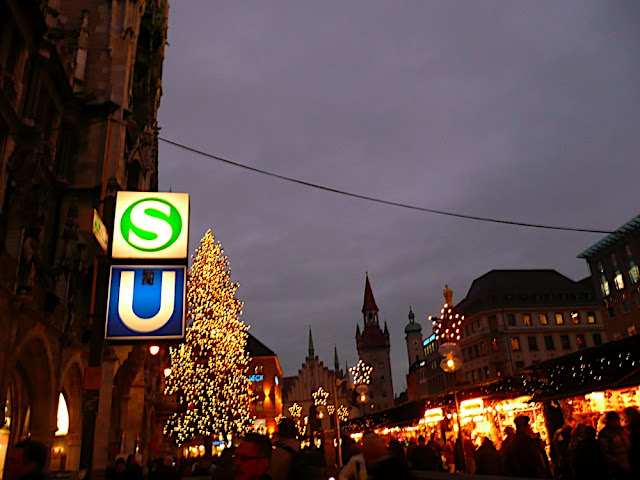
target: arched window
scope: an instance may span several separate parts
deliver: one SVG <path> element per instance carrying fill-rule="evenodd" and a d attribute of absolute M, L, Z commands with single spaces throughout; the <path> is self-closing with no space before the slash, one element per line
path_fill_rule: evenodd
<path fill-rule="evenodd" d="M 69 428 L 69 414 L 66 400 L 63 394 L 64 393 L 60 393 L 57 414 L 57 429 L 54 436 L 64 436 L 68 434 Z"/>

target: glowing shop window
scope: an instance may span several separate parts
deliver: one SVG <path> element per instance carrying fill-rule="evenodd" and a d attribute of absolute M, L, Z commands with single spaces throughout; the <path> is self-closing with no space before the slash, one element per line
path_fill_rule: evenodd
<path fill-rule="evenodd" d="M 580 322 L 580 317 L 579 312 L 575 311 L 572 311 L 571 314 L 572 323 L 575 324 L 579 324 Z"/>
<path fill-rule="evenodd" d="M 587 319 L 589 324 L 593 324 L 596 323 L 596 319 L 595 312 L 588 312 L 587 315 Z"/>
<path fill-rule="evenodd" d="M 563 315 L 562 313 L 557 313 L 555 314 L 556 324 L 560 325 L 564 324 L 564 320 Z"/>
<path fill-rule="evenodd" d="M 511 337 L 511 344 L 513 351 L 520 351 L 520 346 L 519 337 Z"/>
<path fill-rule="evenodd" d="M 69 414 L 67 404 L 64 395 L 60 392 L 57 414 L 57 429 L 54 436 L 64 436 L 68 434 L 69 426 Z"/>
<path fill-rule="evenodd" d="M 547 325 L 548 323 L 548 321 L 546 313 L 540 313 L 539 315 L 539 319 L 540 325 Z"/>
<path fill-rule="evenodd" d="M 523 314 L 523 322 L 524 326 L 531 326 L 531 315 L 529 314 Z"/>

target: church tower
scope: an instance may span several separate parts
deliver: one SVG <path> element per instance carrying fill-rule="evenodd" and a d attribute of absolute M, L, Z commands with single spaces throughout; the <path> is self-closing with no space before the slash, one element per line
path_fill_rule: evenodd
<path fill-rule="evenodd" d="M 422 329 L 420 324 L 415 322 L 415 316 L 410 306 L 410 308 L 408 316 L 409 322 L 405 328 L 405 338 L 407 347 L 409 366 L 425 358 L 424 357 Z"/>
<path fill-rule="evenodd" d="M 389 332 L 385 321 L 384 331 L 380 328 L 378 314 L 379 312 L 367 274 L 365 286 L 364 301 L 362 310 L 364 325 L 361 333 L 359 323 L 356 332 L 356 341 L 359 358 L 373 367 L 369 388 L 370 400 L 365 407 L 365 413 L 383 410 L 394 406 L 394 399 L 390 360 L 390 345 Z"/>

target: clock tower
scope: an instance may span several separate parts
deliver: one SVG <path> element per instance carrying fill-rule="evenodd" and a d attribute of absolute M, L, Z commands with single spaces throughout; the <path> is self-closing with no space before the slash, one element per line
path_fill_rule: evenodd
<path fill-rule="evenodd" d="M 390 354 L 390 340 L 388 328 L 385 321 L 383 330 L 380 326 L 378 316 L 379 312 L 367 274 L 366 278 L 364 300 L 362 311 L 364 323 L 364 328 L 361 333 L 359 323 L 356 332 L 356 341 L 359 358 L 372 367 L 371 380 L 369 387 L 370 402 L 363 406 L 365 414 L 390 408 L 394 406 L 394 397 L 391 373 Z"/>

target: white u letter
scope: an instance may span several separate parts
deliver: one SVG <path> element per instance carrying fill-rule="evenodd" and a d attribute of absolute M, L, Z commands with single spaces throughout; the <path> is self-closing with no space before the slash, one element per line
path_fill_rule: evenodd
<path fill-rule="evenodd" d="M 118 306 L 118 313 L 121 320 L 125 326 L 134 331 L 142 333 L 148 333 L 159 329 L 165 325 L 170 319 L 174 311 L 176 272 L 172 271 L 164 271 L 162 274 L 162 279 L 160 305 L 159 311 L 153 316 L 149 318 L 140 318 L 133 310 L 133 300 L 135 272 L 131 271 L 121 271 L 120 288 Z"/>

